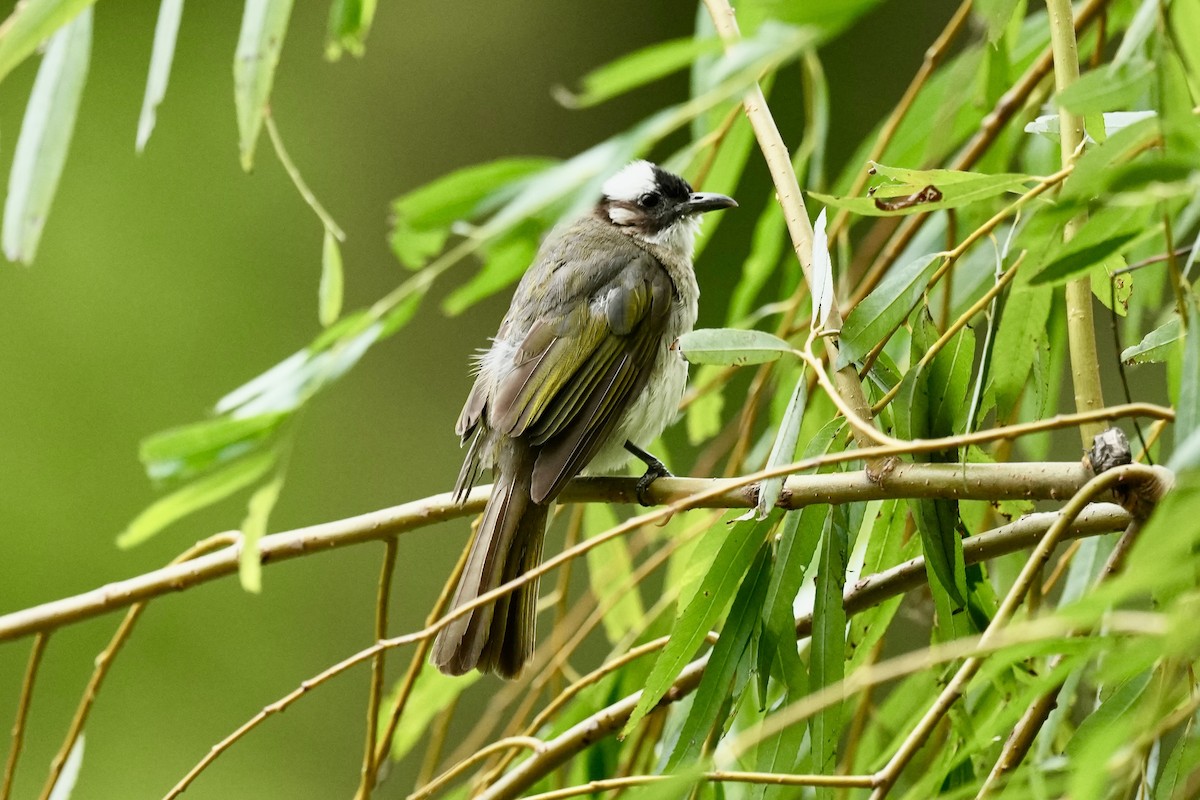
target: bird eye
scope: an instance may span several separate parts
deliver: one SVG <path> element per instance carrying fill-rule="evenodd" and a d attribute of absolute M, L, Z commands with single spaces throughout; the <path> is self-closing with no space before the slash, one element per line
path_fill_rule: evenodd
<path fill-rule="evenodd" d="M 656 193 L 648 193 L 641 196 L 638 201 L 641 206 L 645 208 L 652 208 L 658 205 L 661 200 L 661 196 Z"/>

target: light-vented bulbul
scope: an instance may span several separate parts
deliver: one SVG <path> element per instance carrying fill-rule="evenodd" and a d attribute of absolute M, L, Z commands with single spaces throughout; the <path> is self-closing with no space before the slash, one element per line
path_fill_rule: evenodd
<path fill-rule="evenodd" d="M 695 324 L 699 292 L 691 260 L 702 213 L 737 205 L 729 196 L 694 192 L 686 180 L 646 161 L 635 161 L 606 181 L 594 211 L 548 237 L 520 282 L 492 344 L 477 357 L 477 377 L 455 428 L 469 448 L 455 488 L 455 498 L 461 503 L 484 469 L 492 469 L 494 484 L 452 601 L 456 609 L 540 564 L 548 511 L 567 481 L 584 471 L 600 473 L 618 470 L 635 454 L 649 469 L 637 485 L 640 499 L 653 479 L 670 473 L 638 446 L 651 443 L 676 416 L 687 377 L 687 365 L 672 343 Z M 437 634 L 431 660 L 443 672 L 460 675 L 474 668 L 516 678 L 533 651 L 538 581 L 533 581 L 455 620 Z"/>

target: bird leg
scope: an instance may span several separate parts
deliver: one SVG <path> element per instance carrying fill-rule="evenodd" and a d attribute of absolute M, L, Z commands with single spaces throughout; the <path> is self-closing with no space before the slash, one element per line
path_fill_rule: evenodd
<path fill-rule="evenodd" d="M 659 459 L 631 442 L 627 440 L 624 445 L 625 449 L 645 464 L 647 469 L 643 476 L 637 480 L 636 493 L 639 503 L 644 506 L 649 506 L 653 505 L 646 493 L 655 480 L 664 477 L 673 477 L 673 475 Z"/>

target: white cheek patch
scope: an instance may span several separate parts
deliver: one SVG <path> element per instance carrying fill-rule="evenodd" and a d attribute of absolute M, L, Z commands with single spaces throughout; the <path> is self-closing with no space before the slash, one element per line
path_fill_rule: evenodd
<path fill-rule="evenodd" d="M 602 187 L 602 192 L 606 197 L 617 200 L 635 201 L 644 194 L 655 190 L 656 186 L 655 175 L 653 165 L 643 159 L 631 163 L 606 181 Z"/>
<path fill-rule="evenodd" d="M 626 208 L 618 206 L 612 206 L 608 208 L 608 214 L 613 224 L 620 226 L 625 226 L 633 224 L 638 219 L 638 215 L 634 212 Z"/>

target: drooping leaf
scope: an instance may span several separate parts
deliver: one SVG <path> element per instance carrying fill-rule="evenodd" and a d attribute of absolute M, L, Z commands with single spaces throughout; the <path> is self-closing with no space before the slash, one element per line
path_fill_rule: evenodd
<path fill-rule="evenodd" d="M 478 302 L 519 279 L 534 260 L 538 245 L 537 231 L 519 228 L 512 234 L 485 248 L 483 268 L 467 282 L 457 287 L 448 295 L 443 303 L 443 311 L 449 316 L 457 316 Z"/>
<path fill-rule="evenodd" d="M 763 521 L 741 521 L 730 527 L 711 568 L 702 580 L 693 596 L 676 621 L 670 640 L 657 659 L 637 705 L 623 729 L 623 735 L 628 735 L 661 699 L 684 667 L 695 654 L 705 637 L 732 599 L 761 544 L 775 522 L 769 518 Z"/>
<path fill-rule="evenodd" d="M 240 528 L 241 534 L 241 547 L 239 553 L 239 579 L 244 590 L 253 593 L 261 592 L 261 583 L 262 565 L 257 544 L 266 533 L 270 515 L 277 501 L 283 485 L 283 477 L 281 473 L 277 473 L 274 478 L 257 489 L 252 495 L 248 503 L 247 512 Z"/>
<path fill-rule="evenodd" d="M 826 209 L 821 209 L 814 227 L 812 268 L 813 284 L 811 288 L 812 298 L 812 328 L 818 330 L 824 327 L 833 303 L 833 278 L 831 257 L 829 252 L 826 231 Z"/>
<path fill-rule="evenodd" d="M 849 553 L 849 519 L 847 505 L 838 505 L 833 507 L 823 534 L 817 575 L 810 666 L 810 692 L 841 682 L 845 675 L 846 615 L 843 606 L 843 596 Z M 809 721 L 813 771 L 818 774 L 833 774 L 836 768 L 836 754 L 841 732 L 842 703 L 838 702 L 814 714 Z M 818 797 L 831 795 L 818 789 Z"/>
<path fill-rule="evenodd" d="M 905 550 L 911 550 L 912 541 L 907 548 L 903 542 L 907 517 L 907 506 L 902 500 L 888 500 L 881 505 L 871 530 L 862 568 L 862 575 L 877 574 L 900 563 Z M 848 674 L 872 658 L 872 650 L 885 633 L 903 598 L 898 596 L 881 603 L 877 606 L 853 617 L 847 636 L 847 647 L 849 653 Z"/>
<path fill-rule="evenodd" d="M 158 480 L 185 477 L 205 469 L 221 458 L 240 454 L 266 440 L 290 415 L 286 412 L 275 412 L 253 416 L 233 418 L 223 417 L 163 431 L 146 438 L 141 443 L 139 456 L 149 475 Z"/>
<path fill-rule="evenodd" d="M 945 254 L 931 253 L 920 257 L 889 272 L 879 285 L 852 310 L 843 323 L 840 339 L 841 343 L 839 366 L 861 360 L 884 336 L 902 323 L 919 301 L 936 269 L 938 260 Z"/>
<path fill-rule="evenodd" d="M 1169 320 L 1149 333 L 1137 344 L 1123 350 L 1121 354 L 1122 361 L 1128 365 L 1147 363 L 1160 363 L 1166 360 L 1183 334 L 1179 315 L 1172 315 Z"/>
<path fill-rule="evenodd" d="M 1195 299 L 1189 297 L 1187 304 L 1188 323 L 1185 339 L 1179 387 L 1179 395 L 1175 405 L 1176 417 L 1174 427 L 1176 448 L 1179 448 L 1200 426 L 1200 315 L 1197 311 Z"/>
<path fill-rule="evenodd" d="M 88 69 L 92 36 L 92 8 L 85 4 L 82 11 L 59 29 L 50 39 L 25 110 L 9 176 L 8 193 L 5 200 L 2 239 L 4 255 L 10 260 L 30 264 L 34 258 L 65 162 Z M 62 3 L 30 3 L 18 8 L 9 21 L 16 20 L 11 28 L 0 35 L 1 43 L 19 34 L 19 23 L 30 15 L 21 11 L 35 6 L 62 7 Z M 4 62 L 0 51 L 0 68 Z"/>
<path fill-rule="evenodd" d="M 277 459 L 277 453 L 271 449 L 252 453 L 240 459 L 227 464 L 154 502 L 137 516 L 117 538 L 117 546 L 127 548 L 141 543 L 172 523 L 197 510 L 209 506 L 258 481 L 273 467 Z"/>
<path fill-rule="evenodd" d="M 337 239 L 333 232 L 327 229 L 324 234 L 322 254 L 322 269 L 319 283 L 318 298 L 319 322 L 327 327 L 333 324 L 340 316 L 344 293 L 344 279 L 342 258 Z"/>
<path fill-rule="evenodd" d="M 364 45 L 371 26 L 376 8 L 376 0 L 332 0 L 330 8 L 325 54 L 327 59 L 334 61 L 339 60 L 344 51 L 355 57 L 361 57 L 364 52 Z"/>
<path fill-rule="evenodd" d="M 245 0 L 242 21 L 234 61 L 234 89 L 239 135 L 239 148 L 242 167 L 248 172 L 252 168 L 255 148 L 263 123 L 292 7 L 294 0 Z"/>
<path fill-rule="evenodd" d="M 155 126 L 157 109 L 165 95 L 169 79 L 183 7 L 183 0 L 161 0 L 156 24 L 146 87 L 138 123 L 135 146 L 137 152 L 142 152 Z"/>
<path fill-rule="evenodd" d="M 589 586 L 599 605 L 608 609 L 601 620 L 609 643 L 615 643 L 642 624 L 644 617 L 641 595 L 636 585 L 631 587 L 629 582 L 633 569 L 626 539 L 618 537 L 588 551 L 586 557 Z M 585 508 L 585 528 L 590 531 L 601 531 L 615 526 L 618 521 L 610 506 L 602 504 L 588 504 Z"/>
<path fill-rule="evenodd" d="M 65 25 L 75 19 L 96 0 L 40 0 L 36 2 L 16 3 L 10 15 L 0 26 L 0 81 Z"/>
<path fill-rule="evenodd" d="M 724 328 L 694 330 L 679 337 L 678 347 L 685 359 L 694 364 L 744 365 L 766 363 L 777 359 L 786 353 L 794 351 L 789 343 L 771 334 L 761 331 Z"/>
<path fill-rule="evenodd" d="M 809 26 L 818 31 L 823 39 L 835 36 L 880 2 L 880 0 L 812 0 L 802 3 L 793 3 L 786 0 L 747 0 L 736 4 L 739 22 L 747 32 L 756 30 L 764 22 L 776 20 L 799 26 Z"/>
<path fill-rule="evenodd" d="M 672 771 L 683 764 L 691 763 L 699 756 L 702 746 L 715 727 L 721 723 L 721 709 L 727 702 L 738 666 L 745 656 L 752 637 L 761 622 L 766 591 L 771 575 L 770 543 L 764 540 L 733 601 L 727 621 L 713 650 L 682 727 L 674 749 L 667 762 L 666 771 Z"/>
<path fill-rule="evenodd" d="M 58 776 L 50 793 L 48 800 L 70 800 L 76 786 L 82 765 L 85 747 L 85 734 L 81 732 L 77 737 Z"/>
<path fill-rule="evenodd" d="M 782 418 L 769 456 L 765 468 L 769 470 L 791 463 L 794 459 L 798 441 L 798 436 L 807 401 L 807 371 L 802 369 Z M 760 483 L 757 507 L 757 517 L 764 520 L 779 499 L 786 476 L 765 479 Z"/>
<path fill-rule="evenodd" d="M 427 666 L 418 674 L 399 722 L 391 746 L 391 756 L 394 761 L 401 760 L 419 743 L 428 737 L 430 723 L 450 704 L 483 675 L 475 670 L 461 676 L 448 676 Z M 380 706 L 384 711 L 394 707 L 402 682 L 398 682 Z M 385 714 L 381 714 L 378 724 L 381 736 L 389 721 Z"/>
<path fill-rule="evenodd" d="M 1108 257 L 1120 252 L 1125 246 L 1140 235 L 1136 232 L 1121 233 L 1092 243 L 1076 243 L 1072 239 L 1073 246 L 1065 250 L 1029 280 L 1034 285 L 1055 285 L 1064 283 L 1102 262 Z"/>
<path fill-rule="evenodd" d="M 564 91 L 559 94 L 559 100 L 570 107 L 581 108 L 596 105 L 662 78 L 687 67 L 700 56 L 720 52 L 722 45 L 719 39 L 686 37 L 656 43 L 623 56 L 590 72 L 581 79 L 579 93 L 571 94 Z"/>
<path fill-rule="evenodd" d="M 1040 352 L 1048 346 L 1047 322 L 1052 302 L 1052 289 L 1048 287 L 1021 287 L 1013 290 L 1000 318 L 990 364 L 990 390 L 994 397 L 998 418 L 1007 419 L 1026 386 L 1031 372 Z"/>

